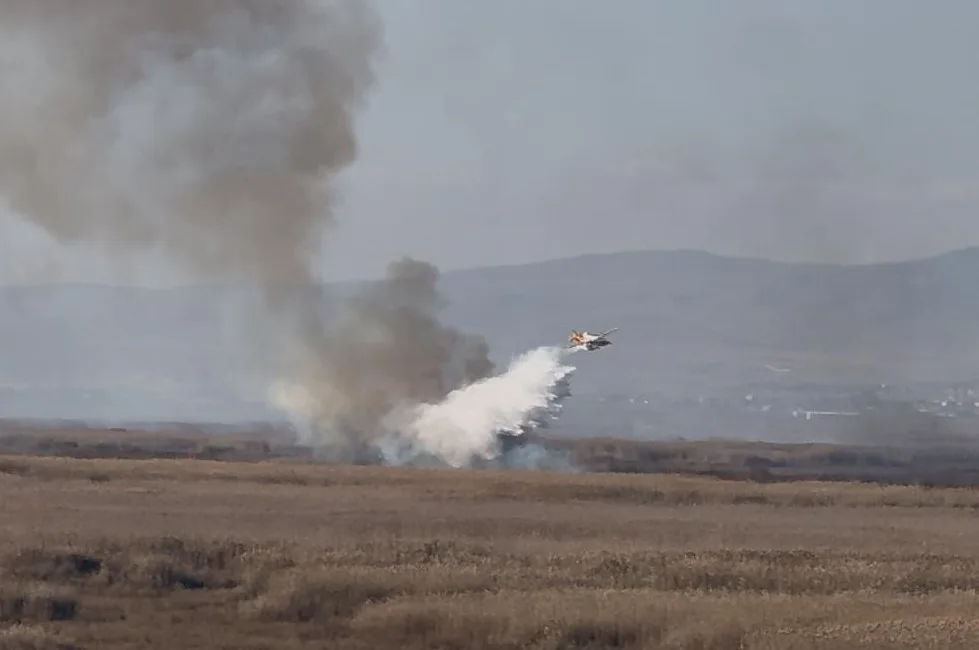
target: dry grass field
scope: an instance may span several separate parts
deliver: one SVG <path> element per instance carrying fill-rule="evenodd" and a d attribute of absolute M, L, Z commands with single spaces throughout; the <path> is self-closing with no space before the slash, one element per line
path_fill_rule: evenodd
<path fill-rule="evenodd" d="M 75 458 L 19 454 L 0 457 L 0 640 L 1 650 L 152 648 L 336 648 L 340 650 L 664 648 L 673 650 L 979 648 L 979 490 L 833 482 L 748 482 L 696 476 L 430 470 L 332 466 L 288 459 L 241 462 L 176 459 Z"/>

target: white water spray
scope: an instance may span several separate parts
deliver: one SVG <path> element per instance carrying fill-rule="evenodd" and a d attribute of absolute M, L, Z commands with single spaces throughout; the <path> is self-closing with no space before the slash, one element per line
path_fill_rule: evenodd
<path fill-rule="evenodd" d="M 561 362 L 561 349 L 544 347 L 533 350 L 516 358 L 504 373 L 477 382 L 452 392 L 440 403 L 415 406 L 409 425 L 400 433 L 420 450 L 437 457 L 453 467 L 467 466 L 475 459 L 492 459 L 498 455 L 498 433 L 518 434 L 525 428 L 533 427 L 540 418 L 553 417 L 560 408 L 561 385 L 575 369 Z"/>
<path fill-rule="evenodd" d="M 428 456 L 453 467 L 466 467 L 479 460 L 493 460 L 500 455 L 499 434 L 517 434 L 540 425 L 558 414 L 562 399 L 569 395 L 567 384 L 575 368 L 563 362 L 564 352 L 561 348 L 541 347 L 517 356 L 503 373 L 473 383 L 453 391 L 438 403 L 408 405 L 390 414 L 385 425 L 389 432 L 377 450 L 387 464 L 404 464 Z M 314 411 L 317 398 L 300 386 L 280 383 L 273 387 L 272 401 L 292 417 L 302 437 L 310 441 L 310 416 Z"/>

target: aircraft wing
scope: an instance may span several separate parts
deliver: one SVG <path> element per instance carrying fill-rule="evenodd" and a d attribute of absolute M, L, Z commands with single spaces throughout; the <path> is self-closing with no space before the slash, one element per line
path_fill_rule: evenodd
<path fill-rule="evenodd" d="M 610 334 L 615 332 L 619 330 L 618 326 L 609 330 L 598 335 L 597 336 L 596 338 L 603 338 Z"/>

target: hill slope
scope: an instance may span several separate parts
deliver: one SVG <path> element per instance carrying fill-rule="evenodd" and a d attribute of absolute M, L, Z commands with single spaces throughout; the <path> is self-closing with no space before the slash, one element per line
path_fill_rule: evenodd
<path fill-rule="evenodd" d="M 487 337 L 498 361 L 535 345 L 562 343 L 569 329 L 619 327 L 613 346 L 598 354 L 577 357 L 576 395 L 640 395 L 657 393 L 692 397 L 724 390 L 743 390 L 764 381 L 784 384 L 886 382 L 972 379 L 979 356 L 979 286 L 979 250 L 968 249 L 928 259 L 869 266 L 801 265 L 722 257 L 695 251 L 633 252 L 586 256 L 519 266 L 486 268 L 444 273 L 441 286 L 450 302 L 445 319 Z M 226 287 L 201 287 L 160 290 L 79 285 L 0 288 L 0 379 L 8 394 L 37 395 L 39 387 L 104 389 L 84 397 L 75 390 L 76 406 L 107 400 L 117 410 L 148 408 L 138 395 L 189 392 L 204 411 L 231 396 L 220 388 L 228 377 L 243 373 L 234 304 L 246 294 Z"/>
<path fill-rule="evenodd" d="M 979 341 L 975 324 L 979 318 L 979 250 L 969 249 L 925 260 L 866 266 L 799 265 L 722 257 L 690 251 L 624 253 L 568 259 L 525 266 L 476 270 L 446 275 L 445 284 L 467 324 L 483 323 L 486 331 L 526 330 L 527 338 L 563 334 L 571 327 L 623 327 L 602 365 L 618 364 L 629 375 L 639 363 L 655 369 L 645 373 L 669 383 L 704 376 L 690 385 L 705 390 L 721 381 L 750 381 L 767 364 L 794 368 L 793 381 L 909 381 L 971 376 Z M 730 365 L 729 380 L 721 369 Z"/>

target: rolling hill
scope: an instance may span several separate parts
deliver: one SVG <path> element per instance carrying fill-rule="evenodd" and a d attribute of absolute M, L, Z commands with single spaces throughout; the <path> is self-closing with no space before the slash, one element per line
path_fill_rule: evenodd
<path fill-rule="evenodd" d="M 562 343 L 569 329 L 619 327 L 612 348 L 576 358 L 575 394 L 594 397 L 661 394 L 686 398 L 747 389 L 770 382 L 780 385 L 890 383 L 966 380 L 978 377 L 979 347 L 979 249 L 966 249 L 927 259 L 866 266 L 795 264 L 725 257 L 694 251 L 649 251 L 591 255 L 523 265 L 445 272 L 440 283 L 448 302 L 444 319 L 487 338 L 498 362 L 535 345 Z M 108 413 L 171 413 L 167 400 L 179 400 L 187 413 L 234 412 L 251 418 L 262 412 L 262 406 L 227 406 L 237 399 L 227 380 L 246 375 L 238 329 L 241 315 L 234 307 L 248 292 L 226 286 L 204 286 L 163 290 L 67 284 L 0 288 L 0 408 L 63 410 L 72 413 L 92 407 Z M 356 287 L 342 284 L 328 289 L 344 293 Z"/>

